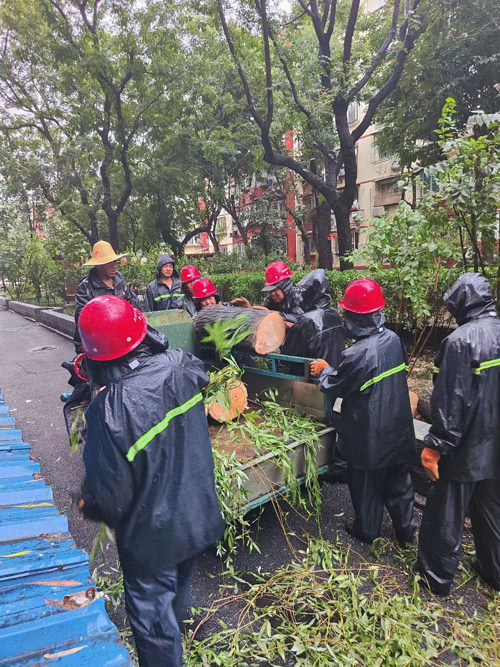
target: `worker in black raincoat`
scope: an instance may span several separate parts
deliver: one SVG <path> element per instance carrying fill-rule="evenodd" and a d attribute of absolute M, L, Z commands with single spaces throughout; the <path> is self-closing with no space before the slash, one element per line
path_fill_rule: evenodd
<path fill-rule="evenodd" d="M 93 247 L 91 259 L 82 266 L 91 266 L 88 276 L 81 281 L 75 293 L 75 326 L 74 341 L 76 353 L 80 354 L 82 350 L 78 326 L 78 322 L 81 311 L 86 304 L 95 297 L 102 295 L 113 295 L 121 297 L 131 303 L 134 307 L 139 308 L 139 300 L 137 296 L 127 283 L 122 273 L 117 270 L 118 260 L 126 254 L 116 254 L 111 245 L 105 241 L 98 241 Z"/>
<path fill-rule="evenodd" d="M 337 368 L 340 363 L 342 353 L 345 347 L 346 335 L 343 320 L 337 310 L 331 307 L 331 298 L 328 278 L 324 269 L 317 269 L 312 271 L 296 284 L 301 296 L 302 308 L 306 311 L 288 331 L 281 351 L 284 355 L 325 359 L 332 368 Z M 331 461 L 326 472 L 321 475 L 321 481 L 333 483 L 347 482 L 347 466 L 343 451 L 342 439 L 337 435 Z M 297 368 L 297 374 L 301 371 Z"/>
<path fill-rule="evenodd" d="M 413 487 L 409 471 L 409 463 L 415 461 L 416 447 L 407 383 L 407 355 L 402 343 L 397 335 L 384 327 L 384 318 L 381 310 L 385 303 L 379 285 L 370 279 L 359 279 L 350 284 L 340 305 L 345 311 L 345 324 L 348 337 L 355 339 L 355 343 L 343 352 L 338 368 L 332 368 L 323 359 L 310 363 L 313 376 L 319 373 L 319 386 L 333 401 L 338 397 L 342 397 L 340 432 L 343 438 L 344 452 L 348 466 L 348 483 L 355 514 L 354 520 L 346 521 L 346 528 L 353 536 L 370 543 L 379 536 L 385 506 L 390 514 L 398 543 L 412 542 L 415 531 L 413 516 Z"/>
<path fill-rule="evenodd" d="M 421 460 L 428 475 L 434 482 L 427 497 L 420 531 L 417 569 L 423 574 L 423 581 L 435 594 L 444 595 L 449 593 L 459 562 L 466 514 L 470 517 L 476 552 L 472 565 L 482 579 L 496 590 L 500 592 L 500 324 L 488 279 L 479 274 L 463 274 L 444 296 L 445 305 L 460 326 L 442 342 L 435 364 L 434 387 L 431 399 L 432 426 L 425 440 Z"/>
<path fill-rule="evenodd" d="M 175 267 L 175 258 L 167 254 L 165 254 L 160 257 L 157 267 L 156 278 L 147 285 L 145 297 L 145 312 L 159 311 L 182 308 L 182 302 L 184 295 L 182 291 L 182 285 Z"/>
<path fill-rule="evenodd" d="M 291 279 L 292 273 L 287 264 L 281 261 L 271 262 L 267 268 L 265 274 L 265 285 L 261 292 L 269 293 L 263 301 L 263 305 L 270 310 L 274 310 L 280 312 L 290 326 L 295 323 L 304 312 L 301 303 L 302 300 L 300 290 L 293 286 Z"/>
<path fill-rule="evenodd" d="M 316 269 L 303 278 L 296 286 L 301 296 L 301 305 L 305 313 L 299 317 L 293 327 L 289 329 L 285 342 L 282 348 L 282 353 L 287 355 L 325 359 L 331 367 L 336 368 L 340 362 L 340 356 L 345 347 L 346 336 L 343 321 L 337 310 L 331 307 L 331 301 L 328 278 L 324 269 Z"/>
<path fill-rule="evenodd" d="M 99 381 L 104 384 L 86 412 L 87 439 L 83 455 L 86 475 L 82 497 L 77 505 L 88 519 L 104 522 L 115 530 L 117 547 L 123 571 L 126 609 L 136 644 L 140 667 L 182 667 L 181 623 L 185 620 L 189 606 L 189 581 L 196 555 L 221 537 L 224 528 L 215 491 L 213 457 L 201 391 L 209 379 L 202 362 L 179 349 L 158 351 L 144 344 L 147 328 L 144 315 L 121 299 L 114 297 L 98 297 L 83 309 L 80 319 L 80 330 L 85 353 L 92 360 L 91 373 L 98 366 Z"/>
<path fill-rule="evenodd" d="M 186 265 L 181 270 L 180 276 L 182 287 L 183 298 L 180 304 L 183 310 L 185 310 L 192 317 L 194 317 L 196 313 L 196 305 L 193 298 L 193 285 L 195 281 L 201 278 L 201 275 L 197 267 L 193 265 Z"/>

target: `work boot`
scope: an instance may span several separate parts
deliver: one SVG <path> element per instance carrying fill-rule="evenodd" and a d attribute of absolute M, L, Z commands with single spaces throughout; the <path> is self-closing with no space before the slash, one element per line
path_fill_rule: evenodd
<path fill-rule="evenodd" d="M 333 484 L 336 483 L 347 483 L 347 475 L 345 469 L 338 470 L 333 467 L 327 470 L 323 473 L 319 475 L 319 481 L 321 482 Z"/>
<path fill-rule="evenodd" d="M 345 528 L 348 533 L 352 536 L 366 543 L 371 544 L 374 540 L 369 538 L 357 532 L 354 527 L 355 523 L 355 519 L 347 519 L 345 522 Z"/>
<path fill-rule="evenodd" d="M 441 597 L 448 596 L 450 593 L 451 587 L 451 583 L 439 584 L 438 582 L 431 580 L 419 567 L 418 561 L 414 566 L 413 569 L 414 572 L 419 575 L 418 583 L 420 587 L 432 593 L 433 595 Z"/>
<path fill-rule="evenodd" d="M 406 531 L 396 531 L 395 538 L 398 545 L 402 547 L 415 544 L 415 527 Z"/>
<path fill-rule="evenodd" d="M 500 592 L 500 585 L 492 580 L 492 579 L 484 574 L 477 558 L 473 557 L 470 562 L 471 567 L 475 573 L 479 576 L 479 578 L 496 592 Z"/>

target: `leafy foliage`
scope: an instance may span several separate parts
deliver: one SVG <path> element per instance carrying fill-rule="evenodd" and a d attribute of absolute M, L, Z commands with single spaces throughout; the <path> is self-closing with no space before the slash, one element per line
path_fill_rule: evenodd
<path fill-rule="evenodd" d="M 187 665 L 246 667 L 264 664 L 327 667 L 334 665 L 406 665 L 410 667 L 442 664 L 443 659 L 454 664 L 496 664 L 498 657 L 498 625 L 500 617 L 500 597 L 495 595 L 485 601 L 485 608 L 471 616 L 465 607 L 446 608 L 441 603 L 420 594 L 416 576 L 411 576 L 407 587 L 408 561 L 414 558 L 414 552 L 397 552 L 394 564 L 357 561 L 342 544 L 309 538 L 305 549 L 295 561 L 273 573 L 251 573 L 235 577 L 237 592 L 232 596 L 221 590 L 221 597 L 213 603 L 187 641 Z M 205 622 L 218 617 L 229 605 L 238 605 L 239 613 L 236 625 L 228 625 L 219 617 L 220 631 L 203 637 L 202 629 Z"/>
<path fill-rule="evenodd" d="M 316 455 L 319 444 L 318 432 L 321 425 L 309 416 L 303 415 L 296 409 L 276 403 L 275 396 L 271 391 L 261 405 L 261 411 L 245 413 L 238 421 L 227 425 L 223 436 L 224 442 L 217 438 L 213 440 L 216 491 L 226 526 L 223 540 L 218 544 L 218 553 L 225 558 L 226 564 L 230 565 L 238 548 L 243 545 L 252 550 L 258 548 L 250 530 L 251 524 L 246 515 L 247 496 L 244 488 L 247 477 L 242 464 L 237 458 L 234 451 L 229 453 L 221 446 L 226 441 L 244 440 L 252 443 L 256 457 L 269 452 L 273 454 L 273 461 L 283 472 L 284 484 L 288 490 L 282 494 L 290 499 L 291 503 L 307 511 L 309 502 L 318 521 L 321 515 L 321 495 L 318 478 L 318 467 Z M 305 452 L 305 478 L 306 498 L 301 495 L 300 484 L 294 474 L 291 443 L 304 442 Z"/>
<path fill-rule="evenodd" d="M 409 57 L 399 86 L 381 108 L 383 127 L 377 135 L 377 142 L 386 153 L 398 156 L 401 165 L 406 169 L 416 162 L 423 166 L 434 164 L 439 157 L 440 150 L 434 130 L 438 124 L 442 108 L 447 98 L 452 97 L 456 100 L 457 121 L 462 127 L 478 107 L 488 114 L 499 112 L 500 92 L 497 85 L 500 62 L 500 52 L 498 48 L 498 28 L 500 20 L 500 8 L 497 0 L 470 0 L 466 3 L 449 0 L 431 1 L 422 3 L 421 18 L 426 28 Z"/>

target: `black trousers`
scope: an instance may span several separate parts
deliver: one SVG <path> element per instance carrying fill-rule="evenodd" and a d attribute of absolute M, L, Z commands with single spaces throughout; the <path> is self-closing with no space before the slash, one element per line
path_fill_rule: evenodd
<path fill-rule="evenodd" d="M 353 532 L 363 540 L 371 542 L 379 536 L 385 506 L 390 515 L 398 540 L 405 541 L 413 538 L 415 531 L 415 525 L 413 521 L 413 511 L 414 493 L 408 465 L 404 464 L 377 470 L 363 470 L 347 465 L 348 484 L 355 513 Z"/>
<path fill-rule="evenodd" d="M 500 480 L 487 480 L 476 482 L 461 482 L 440 478 L 431 488 L 427 498 L 420 531 L 417 568 L 424 577 L 430 589 L 438 595 L 448 595 L 460 560 L 463 535 L 463 528 L 466 515 L 470 517 L 476 552 L 476 568 L 484 579 L 493 587 L 500 591 Z"/>
<path fill-rule="evenodd" d="M 124 577 L 125 605 L 136 645 L 140 667 L 182 667 L 182 651 L 181 630 L 182 622 L 187 619 L 190 605 L 190 581 L 195 559 L 190 559 L 153 575 L 143 572 L 135 565 L 122 564 Z"/>

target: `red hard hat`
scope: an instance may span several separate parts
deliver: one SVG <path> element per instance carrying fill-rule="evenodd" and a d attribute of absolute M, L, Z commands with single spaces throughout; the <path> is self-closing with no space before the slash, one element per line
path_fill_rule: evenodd
<path fill-rule="evenodd" d="M 339 304 L 339 307 L 345 310 L 360 314 L 370 313 L 378 311 L 386 305 L 381 288 L 378 283 L 370 279 L 363 278 L 354 281 L 348 285 L 345 291 L 344 298 Z"/>
<path fill-rule="evenodd" d="M 192 293 L 193 299 L 202 299 L 219 294 L 210 279 L 206 278 L 198 278 L 193 284 L 192 289 Z"/>
<path fill-rule="evenodd" d="M 284 279 L 292 277 L 292 273 L 287 264 L 281 261 L 275 261 L 268 265 L 265 274 L 265 287 L 263 291 L 270 291 L 265 289 L 265 288 L 273 286 L 277 283 Z"/>
<path fill-rule="evenodd" d="M 116 359 L 134 350 L 146 336 L 147 330 L 147 323 L 143 314 L 121 297 L 101 295 L 93 299 L 85 305 L 81 312 L 78 323 L 83 350 L 90 359 L 101 361 Z"/>
<path fill-rule="evenodd" d="M 182 283 L 189 282 L 201 278 L 201 275 L 197 267 L 193 265 L 186 265 L 181 269 L 180 276 Z"/>

